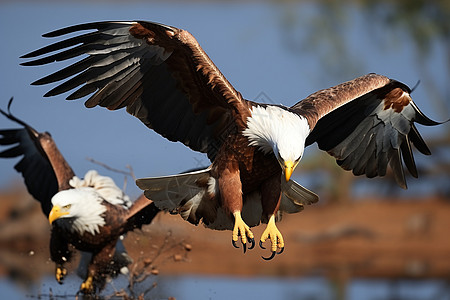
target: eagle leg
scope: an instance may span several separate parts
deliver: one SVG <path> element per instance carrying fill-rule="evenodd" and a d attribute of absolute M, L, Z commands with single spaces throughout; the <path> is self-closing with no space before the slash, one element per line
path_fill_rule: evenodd
<path fill-rule="evenodd" d="M 106 245 L 98 252 L 94 253 L 89 264 L 88 269 L 88 275 L 84 282 L 80 285 L 80 291 L 84 294 L 94 294 L 97 290 L 101 290 L 104 285 L 106 277 L 109 273 L 110 265 L 115 262 L 113 260 L 116 249 L 116 240 L 112 240 L 111 242 Z"/>
<path fill-rule="evenodd" d="M 249 249 L 253 249 L 255 244 L 254 237 L 253 233 L 251 231 L 249 226 L 242 219 L 240 211 L 237 211 L 233 213 L 235 219 L 234 230 L 233 228 L 232 239 L 232 243 L 235 248 L 239 248 L 236 243 L 239 239 L 240 236 L 241 238 L 241 242 L 243 245 L 243 249 L 245 254 L 247 247 L 247 240 L 250 244 L 250 245 Z"/>
<path fill-rule="evenodd" d="M 67 269 L 61 264 L 56 264 L 55 275 L 55 277 L 57 281 L 59 284 L 63 284 L 64 277 L 67 275 Z"/>
<path fill-rule="evenodd" d="M 50 248 L 50 252 L 51 258 L 55 263 L 55 278 L 59 284 L 63 284 L 64 279 L 67 274 L 67 270 L 64 266 L 64 264 L 70 261 L 72 254 L 70 250 L 69 251 L 69 246 L 67 241 L 63 233 L 57 227 L 53 226 L 51 231 Z"/>
<path fill-rule="evenodd" d="M 83 294 L 93 294 L 95 290 L 95 285 L 94 287 L 93 279 L 94 279 L 92 275 L 89 275 L 84 282 L 81 283 L 80 289 Z"/>
<path fill-rule="evenodd" d="M 266 228 L 261 236 L 261 238 L 259 244 L 262 249 L 266 249 L 261 245 L 269 238 L 270 238 L 271 244 L 271 252 L 272 250 L 271 256 L 267 258 L 263 257 L 262 258 L 266 260 L 268 260 L 272 259 L 275 255 L 276 254 L 281 254 L 284 250 L 284 241 L 282 236 L 275 223 L 275 215 L 272 214 L 270 217 Z M 277 252 L 277 250 L 279 247 L 281 251 Z"/>

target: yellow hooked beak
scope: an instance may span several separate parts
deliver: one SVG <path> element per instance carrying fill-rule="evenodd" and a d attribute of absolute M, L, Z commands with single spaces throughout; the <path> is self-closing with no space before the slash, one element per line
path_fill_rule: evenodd
<path fill-rule="evenodd" d="M 286 182 L 288 182 L 297 164 L 291 161 L 286 161 L 284 164 L 284 170 Z"/>
<path fill-rule="evenodd" d="M 64 215 L 66 215 L 70 213 L 66 211 L 61 211 L 61 207 L 57 205 L 54 205 L 50 213 L 48 218 L 50 225 L 57 219 Z"/>

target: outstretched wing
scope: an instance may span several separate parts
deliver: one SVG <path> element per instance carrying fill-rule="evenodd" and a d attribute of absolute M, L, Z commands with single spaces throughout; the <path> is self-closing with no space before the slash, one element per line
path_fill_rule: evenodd
<path fill-rule="evenodd" d="M 139 21 L 131 22 L 101 22 L 77 25 L 48 33 L 43 37 L 56 37 L 85 30 L 90 32 L 60 41 L 25 55 L 21 58 L 36 58 L 21 65 L 30 66 L 47 64 L 56 61 L 60 61 L 87 54 L 86 57 L 67 67 L 33 83 L 37 85 L 46 84 L 68 79 L 50 91 L 44 96 L 54 96 L 81 87 L 66 98 L 77 99 L 94 93 L 85 103 L 86 107 L 102 106 L 112 110 L 126 107 L 128 112 L 140 119 L 143 123 L 171 141 L 179 141 L 194 150 L 206 153 L 212 161 L 229 130 L 235 130 L 237 126 L 243 126 L 246 119 L 250 114 L 247 103 L 225 78 L 189 32 L 173 27 L 155 23 Z M 42 58 L 37 58 L 55 51 L 61 51 Z"/>
<path fill-rule="evenodd" d="M 320 148 L 336 158 L 338 164 L 345 170 L 352 170 L 354 175 L 365 175 L 368 177 L 385 176 L 388 163 L 393 171 L 396 181 L 401 188 L 406 188 L 406 183 L 402 160 L 413 177 L 418 176 L 411 145 L 412 144 L 422 153 L 426 155 L 432 154 L 416 128 L 414 122 L 429 126 L 442 124 L 431 120 L 422 113 L 410 97 L 411 89 L 404 84 L 386 77 L 375 74 L 369 74 L 336 86 L 315 93 L 291 107 L 294 111 L 307 117 L 312 130 L 306 141 L 306 146 L 316 142 Z"/>
<path fill-rule="evenodd" d="M 22 156 L 21 160 L 15 165 L 15 169 L 22 174 L 28 191 L 34 198 L 40 202 L 43 212 L 47 217 L 52 207 L 51 198 L 58 192 L 60 184 L 58 180 L 63 181 L 70 177 L 73 177 L 73 170 L 66 164 L 60 164 L 57 171 L 54 169 L 47 154 L 48 149 L 56 149 L 54 142 L 49 133 L 39 133 L 30 126 L 12 115 L 0 109 L 0 113 L 24 127 L 20 129 L 12 129 L 0 130 L 0 146 L 12 146 L 0 153 L 0 158 L 13 158 Z M 56 175 L 61 172 L 65 173 L 67 178 Z M 8 111 L 12 100 L 11 99 L 8 106 Z M 42 143 L 45 143 L 44 147 Z"/>

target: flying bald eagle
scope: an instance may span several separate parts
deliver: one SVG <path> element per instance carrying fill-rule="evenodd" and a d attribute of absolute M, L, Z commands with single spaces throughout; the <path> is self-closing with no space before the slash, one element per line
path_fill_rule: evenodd
<path fill-rule="evenodd" d="M 127 266 L 131 261 L 125 251 L 116 253 L 116 245 L 123 248 L 119 238 L 127 232 L 136 228 L 140 228 L 145 224 L 149 224 L 159 211 L 153 203 L 143 196 L 139 197 L 133 204 L 110 177 L 102 176 L 93 170 L 87 172 L 83 180 L 77 177 L 58 149 L 50 134 L 46 132 L 40 133 L 24 122 L 13 116 L 10 111 L 11 99 L 8 105 L 8 113 L 0 109 L 0 113 L 24 127 L 19 129 L 10 129 L 0 130 L 0 145 L 12 147 L 0 152 L 0 158 L 23 157 L 15 166 L 15 169 L 22 174 L 29 193 L 41 203 L 41 208 L 52 226 L 50 244 L 50 253 L 52 261 L 56 263 L 55 278 L 61 285 L 67 272 L 63 265 L 70 260 L 72 254 L 69 248 L 69 243 L 77 249 L 91 255 L 91 259 L 87 268 L 87 273 L 81 286 L 81 292 L 86 293 L 92 293 L 104 287 L 106 276 L 116 275 L 121 268 Z"/>
<path fill-rule="evenodd" d="M 318 196 L 289 179 L 301 159 L 305 147 L 314 143 L 334 157 L 342 168 L 367 177 L 384 176 L 388 165 L 392 167 L 397 183 L 406 189 L 402 158 L 411 175 L 417 177 L 411 144 L 427 156 L 430 152 L 413 122 L 428 126 L 440 124 L 427 118 L 412 101 L 410 88 L 404 84 L 377 74 L 369 74 L 324 90 L 314 93 L 291 107 L 258 103 L 244 99 L 225 78 L 189 32 L 170 26 L 142 21 L 82 23 L 48 33 L 43 37 L 55 37 L 87 31 L 32 52 L 21 57 L 34 59 L 21 64 L 27 66 L 41 65 L 85 55 L 81 60 L 33 83 L 40 85 L 66 80 L 44 96 L 58 95 L 79 88 L 66 99 L 77 99 L 91 94 L 85 105 L 89 108 L 99 105 L 114 110 L 124 108 L 147 126 L 171 141 L 179 141 L 196 151 L 206 153 L 212 164 L 207 169 L 186 174 L 137 180 L 138 186 L 162 209 L 178 212 L 188 221 L 197 225 L 201 220 L 206 226 L 217 229 L 232 229 L 233 246 L 240 239 L 245 248 L 247 242 L 254 247 L 254 236 L 250 228 L 263 222 L 268 224 L 260 239 L 260 245 L 270 238 L 272 255 L 284 249 L 284 240 L 275 223 L 282 211 L 293 213 L 302 210 L 303 206 L 318 201 Z"/>

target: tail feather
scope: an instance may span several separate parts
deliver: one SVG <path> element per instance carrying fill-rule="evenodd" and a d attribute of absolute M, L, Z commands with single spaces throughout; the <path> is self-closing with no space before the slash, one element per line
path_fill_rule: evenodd
<path fill-rule="evenodd" d="M 146 197 L 154 201 L 155 205 L 162 210 L 166 210 L 173 213 L 179 213 L 186 220 L 197 225 L 202 217 L 200 210 L 204 216 L 209 210 L 210 206 L 207 202 L 202 200 L 207 197 L 208 183 L 210 176 L 209 172 L 210 168 L 201 170 L 198 170 L 186 173 L 170 176 L 159 177 L 138 179 L 136 182 L 137 186 L 145 191 L 144 193 Z"/>
<path fill-rule="evenodd" d="M 210 168 L 177 175 L 161 177 L 138 179 L 136 182 L 139 188 L 143 189 L 146 197 L 154 201 L 155 205 L 160 209 L 180 214 L 186 220 L 197 225 L 201 220 L 207 228 L 219 230 L 232 230 L 234 225 L 234 220 L 232 214 L 224 209 L 221 205 L 220 194 L 216 188 L 217 184 L 216 179 L 210 175 Z M 286 183 L 283 179 L 282 182 L 282 197 L 279 212 L 276 219 L 280 221 L 282 213 L 296 213 L 302 211 L 304 206 L 314 203 L 318 201 L 318 196 L 312 192 L 292 180 Z M 243 219 L 249 227 L 257 226 L 261 222 L 267 223 L 268 217 L 263 215 L 263 210 L 261 200 L 261 195 L 259 191 L 255 191 L 244 196 L 242 215 Z"/>
<path fill-rule="evenodd" d="M 283 195 L 281 204 L 284 209 L 285 210 L 290 213 L 295 212 L 302 210 L 304 205 L 309 205 L 318 202 L 319 198 L 318 195 L 302 186 L 293 180 L 289 180 L 289 182 L 285 182 L 284 180 L 280 180 L 282 181 L 281 187 Z M 290 210 L 295 210 L 291 212 Z"/>

